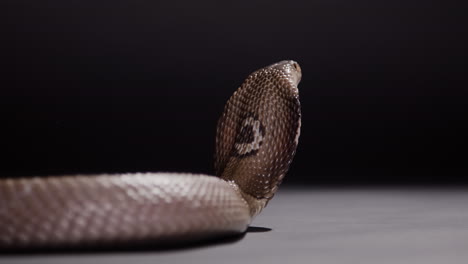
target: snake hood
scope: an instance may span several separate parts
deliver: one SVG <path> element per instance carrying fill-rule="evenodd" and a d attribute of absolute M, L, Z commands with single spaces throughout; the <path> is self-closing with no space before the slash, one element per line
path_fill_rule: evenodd
<path fill-rule="evenodd" d="M 223 113 L 218 122 L 216 141 L 215 164 L 216 174 L 226 180 L 235 182 L 240 188 L 245 199 L 250 201 L 252 215 L 257 215 L 273 196 L 287 171 L 295 153 L 300 133 L 300 121 L 301 115 L 298 88 L 297 87 L 302 75 L 300 66 L 297 62 L 288 60 L 279 62 L 253 72 L 227 102 Z"/>

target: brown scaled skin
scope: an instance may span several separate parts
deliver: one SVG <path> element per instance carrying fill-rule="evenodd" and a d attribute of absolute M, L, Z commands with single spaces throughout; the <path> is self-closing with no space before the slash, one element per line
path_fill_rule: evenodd
<path fill-rule="evenodd" d="M 301 116 L 298 90 L 297 86 L 301 79 L 301 69 L 295 61 L 282 61 L 258 70 L 250 75 L 228 101 L 221 117 L 218 122 L 218 127 L 216 139 L 216 152 L 215 165 L 216 175 L 228 181 L 234 181 L 243 192 L 246 199 L 254 199 L 262 201 L 259 206 L 263 208 L 272 197 L 283 179 L 295 154 L 300 130 L 300 120 Z M 256 208 L 254 212 L 258 213 L 261 208 Z"/>

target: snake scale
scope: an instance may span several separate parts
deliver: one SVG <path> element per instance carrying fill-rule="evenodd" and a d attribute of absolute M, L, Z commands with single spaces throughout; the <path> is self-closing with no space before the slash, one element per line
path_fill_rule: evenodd
<path fill-rule="evenodd" d="M 253 72 L 229 99 L 218 122 L 216 135 L 215 166 L 216 176 L 174 173 L 143 173 L 53 176 L 44 177 L 0 178 L 0 249 L 66 247 L 80 247 L 86 245 L 115 245 L 148 241 L 155 244 L 175 243 L 200 240 L 243 233 L 256 215 L 265 207 L 276 191 L 287 171 L 295 154 L 300 132 L 301 116 L 298 87 L 301 77 L 301 69 L 295 61 L 282 61 Z"/>

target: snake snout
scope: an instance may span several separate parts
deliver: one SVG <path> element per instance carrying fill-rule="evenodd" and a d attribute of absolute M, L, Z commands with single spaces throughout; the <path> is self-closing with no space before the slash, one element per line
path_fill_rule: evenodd
<path fill-rule="evenodd" d="M 289 79 L 297 86 L 301 80 L 302 75 L 302 71 L 301 68 L 297 62 L 292 60 L 284 60 L 269 66 L 271 68 L 275 68 L 280 70 L 284 72 L 289 75 Z"/>
<path fill-rule="evenodd" d="M 300 65 L 296 62 L 291 60 L 289 63 L 291 65 L 293 78 L 291 78 L 295 81 L 295 85 L 297 86 L 301 80 L 302 75 L 302 71 Z"/>

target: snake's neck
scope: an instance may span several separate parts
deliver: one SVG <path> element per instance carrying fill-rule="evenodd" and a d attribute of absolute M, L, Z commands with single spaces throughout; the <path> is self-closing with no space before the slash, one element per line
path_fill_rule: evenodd
<path fill-rule="evenodd" d="M 265 208 L 268 203 L 270 199 L 264 198 L 260 199 L 245 192 L 233 181 L 228 181 L 228 182 L 238 193 L 245 201 L 249 207 L 250 211 L 251 220 L 255 217 Z"/>

